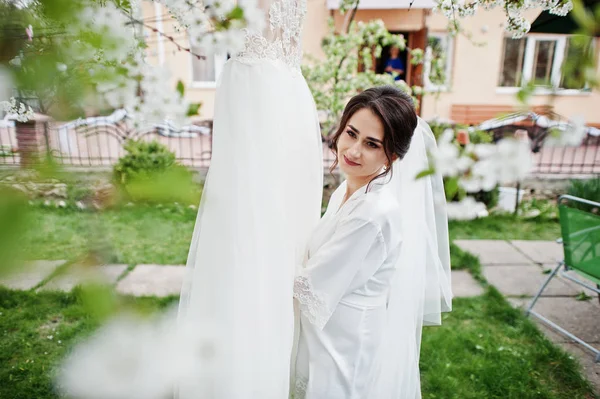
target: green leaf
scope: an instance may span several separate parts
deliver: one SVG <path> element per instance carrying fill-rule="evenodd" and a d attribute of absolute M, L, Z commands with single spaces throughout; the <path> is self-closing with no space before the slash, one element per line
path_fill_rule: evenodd
<path fill-rule="evenodd" d="M 431 175 L 435 173 L 435 169 L 430 167 L 429 169 L 424 170 L 417 174 L 416 178 L 414 179 L 419 179 L 426 176 Z"/>
<path fill-rule="evenodd" d="M 230 19 L 243 19 L 244 15 L 243 9 L 241 7 L 237 6 L 228 14 L 227 18 Z"/>
<path fill-rule="evenodd" d="M 458 183 L 458 178 L 454 177 L 449 179 L 448 179 L 444 186 L 445 190 L 446 198 L 447 200 L 451 200 L 456 194 L 457 193 L 459 188 Z"/>
<path fill-rule="evenodd" d="M 578 301 L 587 301 L 591 299 L 592 299 L 592 297 L 588 295 L 583 291 L 581 291 L 576 297 L 575 299 Z"/>
<path fill-rule="evenodd" d="M 185 88 L 184 84 L 180 79 L 177 83 L 176 89 L 179 93 L 181 97 L 183 97 L 185 92 Z"/>
<path fill-rule="evenodd" d="M 187 113 L 187 116 L 191 116 L 198 115 L 199 110 L 201 106 L 201 103 L 193 103 L 189 105 Z"/>

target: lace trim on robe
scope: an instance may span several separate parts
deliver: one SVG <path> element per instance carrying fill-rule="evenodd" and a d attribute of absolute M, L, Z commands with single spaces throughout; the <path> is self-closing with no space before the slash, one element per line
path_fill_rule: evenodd
<path fill-rule="evenodd" d="M 308 382 L 305 378 L 297 376 L 296 377 L 295 381 L 294 394 L 293 399 L 305 399 L 307 390 Z"/>
<path fill-rule="evenodd" d="M 313 290 L 310 280 L 304 276 L 297 276 L 294 281 L 293 295 L 298 301 L 300 305 L 300 308 L 305 317 L 314 325 L 321 329 L 324 327 L 327 322 L 330 313 L 324 300 L 322 295 L 320 295 Z"/>

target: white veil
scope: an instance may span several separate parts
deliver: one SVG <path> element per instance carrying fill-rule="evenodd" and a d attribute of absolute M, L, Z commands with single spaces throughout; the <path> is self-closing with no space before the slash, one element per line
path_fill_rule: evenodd
<path fill-rule="evenodd" d="M 417 174 L 428 169 L 427 151 L 436 144 L 433 134 L 426 122 L 419 118 L 409 151 L 403 159 L 393 164 L 392 176 L 389 182 L 397 197 L 402 210 L 403 243 L 388 301 L 388 325 L 384 332 L 384 340 L 377 358 L 377 367 L 373 369 L 373 393 L 368 396 L 380 399 L 412 399 L 421 398 L 419 368 L 421 333 L 423 325 L 441 325 L 441 312 L 451 311 L 452 301 L 449 244 L 445 197 L 442 178 L 438 173 L 416 179 Z"/>

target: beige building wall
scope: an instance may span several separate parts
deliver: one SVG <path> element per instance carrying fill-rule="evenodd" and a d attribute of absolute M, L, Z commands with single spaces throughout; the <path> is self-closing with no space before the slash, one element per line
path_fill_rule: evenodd
<path fill-rule="evenodd" d="M 186 96 L 190 102 L 201 102 L 200 119 L 212 119 L 214 111 L 215 83 L 199 85 L 192 80 L 192 62 L 193 56 L 184 49 L 190 49 L 190 43 L 186 33 L 176 31 L 175 26 L 164 7 L 158 3 L 142 2 L 144 15 L 149 25 L 153 26 L 167 35 L 173 38 L 177 45 L 167 38 L 146 29 L 145 33 L 148 46 L 147 53 L 148 61 L 156 65 L 163 65 L 171 72 L 170 84 L 175 87 L 180 79 L 185 84 Z"/>
<path fill-rule="evenodd" d="M 425 95 L 422 102 L 422 116 L 427 119 L 435 116 L 450 118 L 451 104 L 471 104 L 516 106 L 515 92 L 509 93 L 497 87 L 502 61 L 503 39 L 506 35 L 502 25 L 505 21 L 504 14 L 500 10 L 489 11 L 479 10 L 476 15 L 463 21 L 464 28 L 472 34 L 473 40 L 461 34 L 453 39 L 450 85 L 445 92 Z M 198 84 L 192 81 L 192 56 L 180 48 L 190 49 L 190 44 L 185 34 L 175 30 L 165 9 L 157 4 L 144 2 L 144 15 L 151 25 L 173 37 L 179 48 L 169 40 L 147 29 L 146 38 L 148 45 L 148 57 L 150 62 L 166 66 L 171 72 L 171 82 L 174 87 L 179 79 L 186 85 L 186 95 L 190 101 L 202 103 L 200 119 L 211 119 L 214 111 L 215 84 Z M 356 20 L 382 19 L 390 31 L 415 31 L 426 23 L 429 33 L 446 32 L 447 21 L 444 16 L 420 9 L 406 10 L 358 10 Z M 303 50 L 307 56 L 324 57 L 319 44 L 328 31 L 327 21 L 330 16 L 334 16 L 337 28 L 342 26 L 344 17 L 327 9 L 326 0 L 309 0 L 303 39 Z M 588 92 L 572 92 L 567 95 L 558 95 L 553 99 L 554 111 L 566 117 L 582 115 L 588 123 L 600 124 L 600 91 Z M 533 95 L 532 105 L 548 104 L 551 100 L 550 95 Z M 532 21 L 538 12 L 533 9 L 525 16 Z M 600 50 L 600 40 L 596 39 L 596 48 Z M 478 46 L 472 41 L 484 43 Z"/>
<path fill-rule="evenodd" d="M 458 36 L 453 40 L 454 49 L 453 53 L 450 86 L 448 90 L 440 93 L 438 98 L 432 94 L 425 96 L 422 105 L 422 113 L 425 118 L 437 117 L 450 118 L 451 104 L 469 104 L 517 106 L 516 93 L 504 88 L 498 88 L 498 81 L 503 60 L 503 39 L 507 35 L 504 30 L 505 16 L 501 10 L 488 11 L 478 10 L 475 16 L 464 20 L 463 25 L 467 32 L 472 34 L 473 41 L 463 35 Z M 592 92 L 571 91 L 567 94 L 558 94 L 552 99 L 548 94 L 534 94 L 531 99 L 531 105 L 553 104 L 555 112 L 565 117 L 580 115 L 585 118 L 586 123 L 600 124 L 600 92 L 596 90 Z M 432 13 L 426 20 L 430 32 L 445 32 L 448 20 L 442 15 Z M 540 12 L 531 9 L 525 16 L 532 22 Z M 600 49 L 600 41 L 596 39 L 596 49 Z M 598 61 L 600 66 L 600 55 L 597 51 Z M 539 37 L 543 34 L 530 34 Z M 478 46 L 474 42 L 484 44 Z"/>

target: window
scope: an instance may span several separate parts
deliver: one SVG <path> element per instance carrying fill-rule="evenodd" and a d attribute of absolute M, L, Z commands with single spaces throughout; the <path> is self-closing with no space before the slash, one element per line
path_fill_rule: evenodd
<path fill-rule="evenodd" d="M 526 38 L 518 39 L 504 38 L 503 60 L 498 85 L 502 87 L 520 87 L 531 81 L 540 86 L 567 89 L 583 89 L 586 85 L 573 83 L 571 79 L 565 78 L 565 66 L 568 59 L 574 59 L 582 51 L 580 46 L 573 45 L 573 37 L 561 36 L 531 36 Z M 579 73 L 581 76 L 581 70 L 575 66 L 569 71 L 570 75 Z"/>
<path fill-rule="evenodd" d="M 586 51 L 591 52 L 593 58 L 594 53 L 593 44 L 594 43 L 591 37 L 579 36 L 573 36 L 568 38 L 566 43 L 565 58 L 563 65 L 561 76 L 560 87 L 567 89 L 581 90 L 586 88 L 585 77 L 584 69 L 576 62 L 581 61 Z"/>
<path fill-rule="evenodd" d="M 192 82 L 194 86 L 205 87 L 214 87 L 218 77 L 227 58 L 227 56 L 220 54 L 207 53 L 200 48 L 192 46 L 191 48 L 193 54 L 199 54 L 206 57 L 203 59 L 199 59 L 195 56 L 191 54 L 192 63 L 191 67 L 192 73 Z"/>
<path fill-rule="evenodd" d="M 501 72 L 499 86 L 508 87 L 517 87 L 521 86 L 522 71 L 525 51 L 525 45 L 526 39 L 517 39 L 505 38 L 504 43 L 504 58 Z"/>
<path fill-rule="evenodd" d="M 430 33 L 428 37 L 428 46 L 426 50 L 424 68 L 425 84 L 425 88 L 429 90 L 434 90 L 447 89 L 450 83 L 451 69 L 453 48 L 451 39 L 446 33 Z"/>

